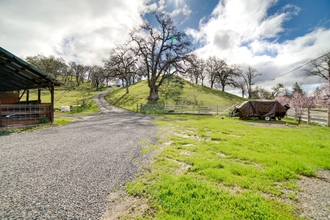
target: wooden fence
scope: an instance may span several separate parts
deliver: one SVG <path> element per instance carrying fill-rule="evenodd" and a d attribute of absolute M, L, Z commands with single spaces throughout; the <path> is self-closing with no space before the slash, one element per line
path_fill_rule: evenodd
<path fill-rule="evenodd" d="M 315 123 L 321 125 L 330 127 L 330 109 L 322 108 L 296 108 L 294 109 L 289 109 L 287 113 L 287 116 L 291 118 L 294 118 L 298 120 L 299 118 L 303 121 L 305 121 L 309 124 L 310 123 Z"/>
<path fill-rule="evenodd" d="M 229 113 L 237 104 L 236 104 L 232 106 L 207 106 L 185 105 L 172 105 L 166 104 L 162 105 L 152 104 L 140 104 L 140 107 L 138 104 L 137 108 L 137 112 L 146 113 L 168 113 L 185 114 L 216 115 L 228 115 Z"/>
<path fill-rule="evenodd" d="M 51 104 L 0 104 L 0 128 L 19 127 L 23 127 L 27 125 L 39 124 L 43 123 L 47 123 L 52 121 L 52 111 Z"/>

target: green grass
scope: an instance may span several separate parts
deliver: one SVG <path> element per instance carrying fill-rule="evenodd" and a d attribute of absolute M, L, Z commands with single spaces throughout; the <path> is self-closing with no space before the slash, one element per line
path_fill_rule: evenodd
<path fill-rule="evenodd" d="M 199 85 L 193 84 L 181 78 L 177 77 L 173 77 L 173 78 L 169 80 L 165 80 L 163 84 L 159 89 L 159 99 L 158 103 L 175 104 L 193 105 L 216 106 L 230 106 L 244 101 L 246 100 L 237 96 L 224 92 Z M 129 87 L 129 92 L 127 95 L 125 88 L 121 88 L 113 92 L 108 94 L 106 98 L 108 102 L 115 105 L 132 111 L 136 111 L 137 105 L 150 103 L 147 99 L 149 95 L 149 89 L 146 80 L 137 83 Z"/>
<path fill-rule="evenodd" d="M 8 135 L 12 133 L 32 132 L 35 131 L 42 129 L 58 126 L 66 125 L 72 122 L 72 119 L 66 118 L 55 118 L 53 124 L 48 124 L 50 123 L 45 124 L 41 124 L 29 126 L 27 126 L 23 128 L 15 128 L 9 129 L 2 131 L 0 131 L 0 136 L 4 135 Z"/>
<path fill-rule="evenodd" d="M 168 115 L 164 116 L 157 116 L 154 122 L 159 128 L 160 143 L 168 143 L 156 157 L 149 168 L 132 182 L 128 183 L 126 187 L 130 194 L 149 198 L 150 205 L 156 212 L 150 216 L 144 218 L 167 219 L 298 219 L 293 203 L 282 203 L 278 198 L 286 199 L 288 201 L 296 201 L 299 188 L 295 183 L 300 175 L 314 176 L 318 169 L 330 169 L 330 144 L 329 128 L 304 124 L 299 126 L 291 121 L 275 122 L 276 126 L 263 126 L 265 121 L 243 121 L 234 119 L 206 116 L 189 116 Z M 253 126 L 248 122 L 254 122 Z"/>
<path fill-rule="evenodd" d="M 94 95 L 101 91 L 96 91 L 90 83 L 87 82 L 82 84 L 78 87 L 76 87 L 69 89 L 64 86 L 60 87 L 56 87 L 54 93 L 55 100 L 54 107 L 56 108 L 60 108 L 60 106 L 82 105 L 84 107 L 82 111 L 76 112 L 70 112 L 73 113 L 89 113 L 94 112 L 98 110 L 97 106 L 93 100 Z M 51 95 L 48 89 L 42 89 L 41 94 L 41 99 L 42 103 L 51 103 Z M 30 90 L 29 100 L 37 100 L 37 90 Z M 27 100 L 26 99 L 26 94 L 25 93 L 21 99 L 23 101 Z M 103 90 L 105 89 L 107 88 L 103 88 Z"/>

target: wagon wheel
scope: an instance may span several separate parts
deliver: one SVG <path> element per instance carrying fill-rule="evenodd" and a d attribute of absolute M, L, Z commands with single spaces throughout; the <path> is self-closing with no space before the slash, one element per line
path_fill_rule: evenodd
<path fill-rule="evenodd" d="M 265 120 L 270 121 L 271 118 L 268 116 L 267 117 L 266 115 Z"/>

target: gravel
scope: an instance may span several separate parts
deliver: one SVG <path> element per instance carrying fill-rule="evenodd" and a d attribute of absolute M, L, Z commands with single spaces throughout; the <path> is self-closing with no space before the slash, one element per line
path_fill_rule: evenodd
<path fill-rule="evenodd" d="M 317 177 L 303 177 L 297 182 L 301 189 L 298 195 L 299 197 L 299 201 L 298 205 L 300 209 L 300 217 L 318 220 L 330 220 L 330 170 L 321 170 L 317 172 Z"/>
<path fill-rule="evenodd" d="M 141 148 L 138 144 L 140 140 L 155 140 L 156 127 L 150 123 L 151 116 L 132 113 L 109 105 L 103 100 L 104 93 L 94 97 L 101 110 L 98 115 L 86 116 L 81 120 L 62 127 L 57 127 L 31 132 L 1 136 L 0 137 L 0 219 L 99 219 L 106 207 L 106 196 L 111 193 L 114 189 L 122 187 L 127 181 L 132 180 L 139 169 L 139 163 L 143 160 L 140 152 Z"/>

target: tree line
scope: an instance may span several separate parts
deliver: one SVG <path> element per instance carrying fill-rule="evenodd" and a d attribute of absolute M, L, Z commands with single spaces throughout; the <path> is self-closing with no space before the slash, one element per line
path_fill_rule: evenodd
<path fill-rule="evenodd" d="M 254 87 L 254 79 L 262 74 L 258 70 L 250 66 L 244 72 L 238 64 L 228 64 L 226 61 L 215 56 L 211 56 L 205 59 L 200 58 L 193 52 L 192 43 L 185 33 L 178 30 L 169 14 L 154 12 L 155 19 L 157 24 L 153 26 L 146 21 L 139 27 L 134 29 L 130 33 L 129 40 L 123 44 L 111 50 L 108 58 L 103 59 L 103 66 L 87 66 L 73 62 L 66 63 L 62 58 L 57 58 L 53 56 L 46 57 L 42 55 L 25 58 L 28 62 L 43 71 L 50 74 L 55 78 L 60 78 L 66 84 L 79 86 L 86 79 L 91 81 L 96 89 L 110 81 L 121 82 L 126 89 L 126 93 L 129 93 L 129 87 L 134 83 L 143 79 L 147 80 L 150 91 L 147 98 L 152 101 L 157 101 L 159 98 L 159 88 L 166 79 L 174 75 L 179 75 L 187 79 L 194 83 L 199 84 L 224 91 L 229 87 L 240 90 L 242 96 L 251 99 L 273 99 L 280 96 L 288 97 L 292 97 L 295 92 L 291 94 L 287 91 L 281 83 L 268 90 L 259 86 Z M 330 81 L 330 51 L 319 58 L 312 61 L 305 70 L 306 74 L 317 76 L 326 81 Z M 296 87 L 301 87 L 297 82 Z"/>

